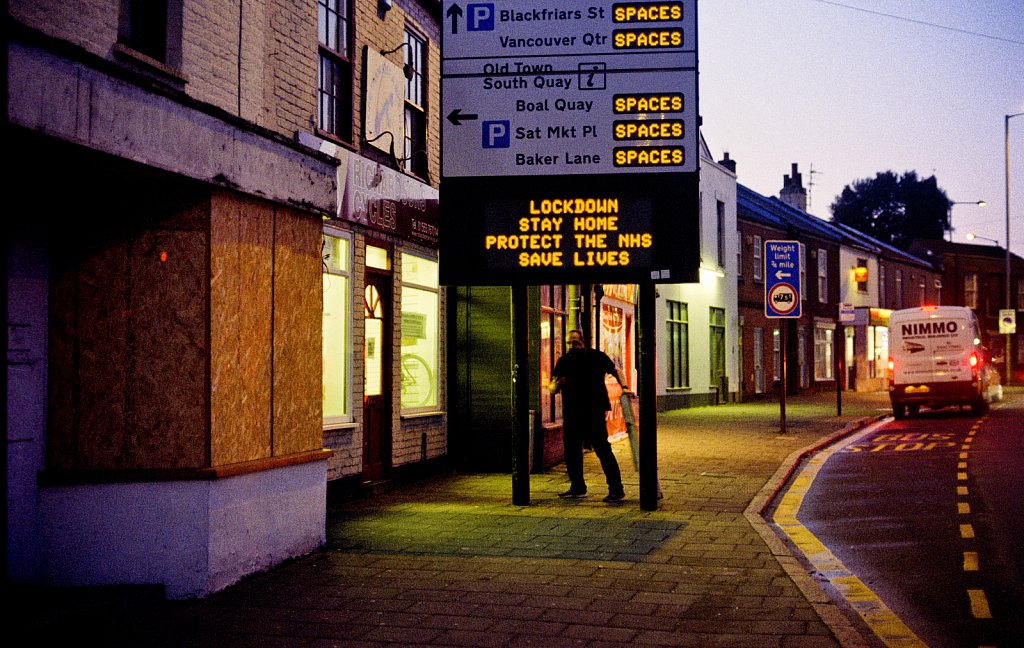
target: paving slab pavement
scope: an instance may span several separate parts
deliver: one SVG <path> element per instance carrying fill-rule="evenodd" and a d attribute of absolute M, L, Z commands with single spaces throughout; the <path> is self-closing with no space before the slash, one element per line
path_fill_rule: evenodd
<path fill-rule="evenodd" d="M 779 433 L 779 404 L 766 402 L 712 406 L 661 413 L 658 422 L 659 477 L 664 496 L 657 511 L 642 511 L 628 440 L 613 444 L 628 495 L 622 503 L 601 503 L 606 490 L 596 456 L 584 457 L 590 497 L 566 501 L 556 496 L 568 486 L 563 465 L 531 477 L 531 505 L 512 506 L 509 474 L 444 474 L 367 498 L 330 503 L 325 548 L 246 579 L 220 593 L 199 601 L 164 601 L 158 588 L 57 588 L 7 587 L 16 598 L 11 614 L 35 639 L 118 646 L 388 646 L 603 647 L 640 646 L 818 647 L 871 645 L 843 611 L 835 608 L 757 514 L 800 457 L 828 439 L 889 410 L 886 393 L 843 394 L 843 416 L 837 416 L 834 394 L 788 398 L 786 433 Z"/>

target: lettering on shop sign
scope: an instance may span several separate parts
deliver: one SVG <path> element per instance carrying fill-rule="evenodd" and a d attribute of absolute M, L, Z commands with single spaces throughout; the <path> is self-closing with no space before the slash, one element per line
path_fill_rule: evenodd
<path fill-rule="evenodd" d="M 438 215 L 439 207 L 436 189 L 375 162 L 353 155 L 348 158 L 347 171 L 343 178 L 344 187 L 338 213 L 339 218 L 368 226 L 380 231 L 414 239 L 430 244 L 438 241 Z"/>
<path fill-rule="evenodd" d="M 954 447 L 958 444 L 952 440 L 953 434 L 933 433 L 906 433 L 904 434 L 883 434 L 875 435 L 860 443 L 850 445 L 845 448 L 843 452 L 856 453 L 865 452 L 869 453 L 890 452 L 926 451 Z"/>
<path fill-rule="evenodd" d="M 486 253 L 498 267 L 562 267 L 629 266 L 637 261 L 637 252 L 650 249 L 654 241 L 647 222 L 638 222 L 620 207 L 620 199 L 613 198 L 573 197 L 556 199 L 528 199 L 523 213 L 511 222 L 512 231 L 493 231 L 484 235 L 483 246 Z"/>

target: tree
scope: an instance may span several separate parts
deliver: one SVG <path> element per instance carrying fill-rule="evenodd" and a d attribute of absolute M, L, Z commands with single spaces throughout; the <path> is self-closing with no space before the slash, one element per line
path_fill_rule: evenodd
<path fill-rule="evenodd" d="M 901 249 L 906 249 L 914 239 L 942 239 L 949 226 L 949 213 L 952 203 L 943 190 L 939 188 L 935 176 L 919 180 L 915 171 L 908 171 L 898 177 L 893 171 L 879 172 L 874 178 L 857 180 L 852 185 L 847 185 L 831 206 L 833 222 L 847 225 L 883 242 L 889 243 Z"/>

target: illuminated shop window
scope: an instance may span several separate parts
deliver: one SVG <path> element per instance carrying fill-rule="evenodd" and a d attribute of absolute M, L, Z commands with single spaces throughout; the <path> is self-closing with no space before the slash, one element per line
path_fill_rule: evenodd
<path fill-rule="evenodd" d="M 402 251 L 400 259 L 402 271 L 401 305 L 401 407 L 403 411 L 426 409 L 437 410 L 439 403 L 438 389 L 439 367 L 439 326 L 438 265 L 437 261 Z"/>
<path fill-rule="evenodd" d="M 350 395 L 352 350 L 350 341 L 351 297 L 350 264 L 351 244 L 348 238 L 326 234 L 322 237 L 323 303 L 322 342 L 323 364 L 323 426 L 351 421 Z"/>
<path fill-rule="evenodd" d="M 540 286 L 540 304 L 541 308 L 540 329 L 541 346 L 540 351 L 540 392 L 542 423 L 547 424 L 557 423 L 562 417 L 562 405 L 561 394 L 549 394 L 547 387 L 551 380 L 554 365 L 565 351 L 567 311 L 566 290 L 564 286 Z"/>

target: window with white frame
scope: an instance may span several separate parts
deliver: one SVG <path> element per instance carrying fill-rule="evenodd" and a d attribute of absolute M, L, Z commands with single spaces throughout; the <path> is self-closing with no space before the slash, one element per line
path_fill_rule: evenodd
<path fill-rule="evenodd" d="M 824 323 L 815 323 L 814 334 L 814 380 L 832 380 L 834 375 L 833 371 L 834 359 L 834 324 Z"/>
<path fill-rule="evenodd" d="M 540 395 L 542 423 L 547 424 L 554 424 L 562 419 L 562 394 L 552 394 L 546 389 L 552 378 L 553 369 L 559 358 L 564 354 L 568 313 L 568 298 L 565 286 L 546 286 L 540 286 L 540 309 L 541 313 L 540 326 Z"/>
<path fill-rule="evenodd" d="M 334 136 L 346 142 L 352 142 L 352 118 L 353 114 L 351 37 L 350 0 L 318 0 L 318 87 L 317 91 L 318 111 L 318 127 L 321 132 Z"/>
<path fill-rule="evenodd" d="M 405 33 L 406 53 L 406 62 L 410 73 L 407 79 L 405 97 L 405 138 L 403 163 L 405 170 L 422 178 L 427 177 L 427 162 L 426 75 L 426 40 L 408 29 Z"/>
<path fill-rule="evenodd" d="M 764 393 L 765 389 L 764 352 L 764 330 L 758 326 L 753 329 L 753 352 L 754 356 L 753 360 L 754 368 L 754 385 L 755 393 L 759 394 Z"/>
<path fill-rule="evenodd" d="M 322 238 L 323 318 L 322 326 L 323 384 L 323 423 L 325 427 L 351 421 L 351 359 L 352 355 L 351 340 L 351 240 L 337 233 L 325 233 Z"/>
<path fill-rule="evenodd" d="M 762 281 L 763 277 L 764 264 L 763 257 L 763 248 L 762 237 L 759 235 L 754 235 L 753 238 L 752 250 L 753 254 L 753 279 L 758 282 Z"/>
<path fill-rule="evenodd" d="M 800 326 L 798 330 L 798 339 L 797 356 L 800 380 L 799 384 L 801 388 L 807 388 L 810 384 L 810 364 L 807 360 L 806 354 L 808 338 L 808 326 Z"/>
<path fill-rule="evenodd" d="M 688 347 L 688 304 L 671 300 L 667 300 L 666 304 L 667 310 L 668 362 L 668 388 L 684 388 L 689 386 Z"/>
<path fill-rule="evenodd" d="M 773 359 L 773 380 L 778 381 L 781 379 L 782 358 L 781 351 L 781 340 L 780 329 L 776 327 L 772 329 Z"/>
<path fill-rule="evenodd" d="M 725 203 L 717 199 L 716 204 L 717 229 L 717 262 L 720 268 L 724 268 L 726 264 L 726 237 L 725 226 L 726 222 Z"/>
<path fill-rule="evenodd" d="M 828 299 L 828 259 L 827 250 L 819 248 L 817 251 L 817 277 L 818 299 L 819 303 L 827 303 Z"/>
<path fill-rule="evenodd" d="M 925 281 L 926 277 L 922 275 L 918 277 L 919 305 L 925 305 L 927 302 L 927 290 Z"/>
<path fill-rule="evenodd" d="M 968 272 L 964 274 L 964 305 L 970 308 L 977 309 L 978 305 L 978 275 L 974 272 Z"/>
<path fill-rule="evenodd" d="M 742 233 L 737 230 L 737 244 L 736 248 L 737 252 L 736 256 L 737 264 L 737 278 L 742 280 L 743 274 Z"/>
<path fill-rule="evenodd" d="M 423 409 L 437 409 L 439 402 L 438 388 L 439 368 L 439 298 L 438 261 L 403 251 L 401 257 L 402 279 L 401 294 L 401 407 L 403 411 Z"/>

